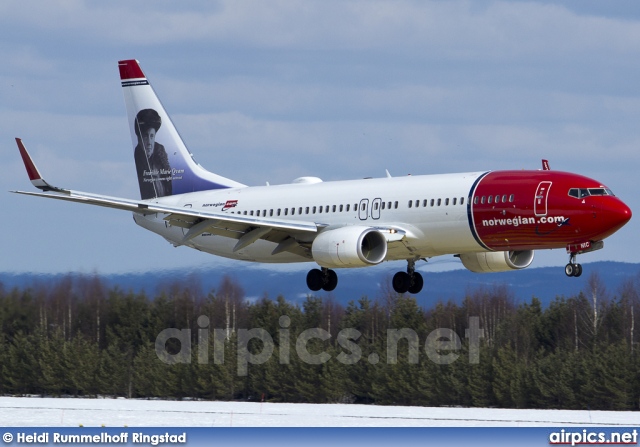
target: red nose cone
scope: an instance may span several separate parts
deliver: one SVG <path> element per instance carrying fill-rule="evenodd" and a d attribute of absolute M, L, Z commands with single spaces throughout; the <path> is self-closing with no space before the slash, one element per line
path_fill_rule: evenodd
<path fill-rule="evenodd" d="M 632 217 L 632 211 L 625 203 L 620 200 L 617 200 L 608 206 L 604 207 L 605 215 L 606 216 L 605 220 L 610 234 L 622 228 Z"/>
<path fill-rule="evenodd" d="M 631 218 L 632 216 L 632 212 L 630 208 L 625 204 L 622 201 L 621 204 L 618 214 L 622 225 L 626 224 Z"/>

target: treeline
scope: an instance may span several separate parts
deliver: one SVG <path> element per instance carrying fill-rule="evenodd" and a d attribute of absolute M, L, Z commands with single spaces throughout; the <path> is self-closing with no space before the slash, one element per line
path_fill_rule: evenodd
<path fill-rule="evenodd" d="M 469 292 L 462 303 L 438 303 L 427 309 L 420 307 L 413 296 L 399 295 L 386 286 L 374 300 L 362 296 L 345 307 L 332 300 L 309 296 L 298 305 L 280 296 L 248 302 L 240 285 L 226 276 L 217 289 L 205 294 L 187 280 L 166 286 L 153 296 L 105 287 L 98 277 L 68 277 L 54 284 L 6 291 L 0 284 L 0 394 L 77 395 L 85 396 L 106 395 L 139 398 L 187 398 L 295 402 L 332 402 L 400 405 L 631 410 L 640 409 L 640 361 L 637 324 L 640 317 L 639 280 L 626 282 L 614 295 L 605 291 L 597 274 L 590 276 L 588 289 L 569 297 L 559 297 L 544 309 L 536 298 L 517 305 L 507 287 L 481 288 Z M 172 327 L 184 338 L 174 337 L 155 345 L 160 333 Z M 182 359 L 170 365 L 158 357 L 158 349 L 174 359 Z M 257 327 L 273 341 L 272 345 L 255 336 Z M 474 318 L 482 332 L 473 329 Z"/>

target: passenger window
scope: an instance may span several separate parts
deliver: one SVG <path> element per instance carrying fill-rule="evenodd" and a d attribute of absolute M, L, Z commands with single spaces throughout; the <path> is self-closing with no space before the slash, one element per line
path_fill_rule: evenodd
<path fill-rule="evenodd" d="M 446 198 L 445 201 L 445 206 L 448 206 L 449 204 L 449 198 Z"/>
<path fill-rule="evenodd" d="M 322 205 L 321 207 L 320 205 L 318 208 L 318 213 L 322 213 L 323 209 Z"/>
<path fill-rule="evenodd" d="M 484 204 L 485 202 L 485 196 L 482 196 L 481 199 L 481 204 Z"/>
<path fill-rule="evenodd" d="M 460 200 L 460 205 L 464 205 L 464 197 L 461 197 Z"/>
<path fill-rule="evenodd" d="M 478 198 L 479 200 L 478 196 L 475 196 L 474 199 L 474 204 L 478 204 Z"/>
<path fill-rule="evenodd" d="M 509 197 L 509 201 L 510 203 L 514 202 L 514 194 L 511 194 Z"/>
<path fill-rule="evenodd" d="M 306 207 L 305 210 L 305 214 L 307 214 L 308 216 L 309 212 L 309 207 Z"/>
<path fill-rule="evenodd" d="M 385 204 L 387 203 L 383 202 L 382 201 L 381 209 L 384 210 L 385 208 Z"/>
<path fill-rule="evenodd" d="M 376 203 L 378 202 L 374 203 L 374 210 L 376 210 L 377 212 L 378 208 L 378 203 Z"/>
<path fill-rule="evenodd" d="M 313 214 L 316 214 L 316 206 L 313 206 L 312 211 Z"/>
<path fill-rule="evenodd" d="M 395 201 L 394 204 L 394 208 L 397 209 L 398 207 L 398 201 Z"/>
<path fill-rule="evenodd" d="M 408 204 L 408 208 L 411 208 L 412 206 L 412 200 L 409 200 Z"/>
<path fill-rule="evenodd" d="M 437 199 L 437 206 L 441 206 L 441 199 L 439 199 L 441 198 Z"/>
<path fill-rule="evenodd" d="M 288 208 L 285 208 L 284 211 L 285 216 L 289 215 L 288 214 Z"/>
<path fill-rule="evenodd" d="M 277 209 L 277 216 L 280 216 L 281 214 L 281 209 Z"/>
<path fill-rule="evenodd" d="M 428 201 L 429 200 L 425 199 L 423 201 L 423 207 L 427 207 L 428 203 Z"/>
<path fill-rule="evenodd" d="M 454 197 L 453 199 L 453 203 L 452 203 L 455 207 L 457 200 L 457 198 Z"/>
<path fill-rule="evenodd" d="M 335 213 L 337 208 L 336 205 L 333 205 L 332 207 L 332 211 Z"/>
<path fill-rule="evenodd" d="M 431 199 L 430 204 L 430 205 L 432 208 L 435 204 L 435 199 Z"/>
<path fill-rule="evenodd" d="M 488 196 L 488 204 L 491 204 L 493 199 L 493 196 Z"/>
<path fill-rule="evenodd" d="M 339 207 L 339 212 L 343 212 L 343 206 L 342 203 Z"/>
<path fill-rule="evenodd" d="M 507 197 L 508 196 L 504 195 L 502 197 L 502 202 L 505 203 L 507 202 Z"/>
<path fill-rule="evenodd" d="M 350 204 L 347 204 L 346 207 L 346 211 L 349 212 L 350 208 Z"/>
<path fill-rule="evenodd" d="M 392 203 L 390 200 L 388 203 L 388 209 L 392 209 Z"/>

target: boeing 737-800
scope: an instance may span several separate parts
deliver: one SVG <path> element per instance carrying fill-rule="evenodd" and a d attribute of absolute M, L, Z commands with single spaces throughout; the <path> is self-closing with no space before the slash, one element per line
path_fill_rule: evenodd
<path fill-rule="evenodd" d="M 43 192 L 14 192 L 131 211 L 137 225 L 160 235 L 175 246 L 185 246 L 223 257 L 262 263 L 315 262 L 320 268 L 312 268 L 307 275 L 308 289 L 332 291 L 339 281 L 333 269 L 372 266 L 386 261 L 405 260 L 407 269 L 396 273 L 391 283 L 397 293 L 419 293 L 423 286 L 423 277 L 414 269 L 417 261 L 443 255 L 457 255 L 465 267 L 474 272 L 496 272 L 527 268 L 532 262 L 535 250 L 565 248 L 570 258 L 564 270 L 567 276 L 580 276 L 583 268 L 576 261 L 576 255 L 603 248 L 603 240 L 625 225 L 633 215 L 630 208 L 602 183 L 578 174 L 550 170 L 544 160 L 542 170 L 472 172 L 452 174 L 391 177 L 325 182 L 315 177 L 301 177 L 285 185 L 248 186 L 210 172 L 195 162 L 136 60 L 123 60 L 118 63 L 126 106 L 141 200 L 123 199 L 54 187 L 43 179 L 20 139 L 16 140 L 31 182 Z"/>

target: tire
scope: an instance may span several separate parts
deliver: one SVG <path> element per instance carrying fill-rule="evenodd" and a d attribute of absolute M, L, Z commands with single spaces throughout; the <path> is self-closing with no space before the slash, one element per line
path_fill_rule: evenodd
<path fill-rule="evenodd" d="M 306 279 L 307 286 L 310 290 L 314 291 L 318 291 L 322 288 L 323 284 L 323 277 L 322 272 L 318 269 L 313 269 L 308 272 Z"/>
<path fill-rule="evenodd" d="M 570 277 L 574 276 L 575 269 L 573 264 L 570 263 L 565 266 L 565 272 L 566 276 Z"/>
<path fill-rule="evenodd" d="M 582 273 L 583 270 L 581 264 L 576 264 L 575 266 L 574 273 L 574 277 L 580 277 Z"/>
<path fill-rule="evenodd" d="M 400 294 L 405 293 L 408 291 L 410 284 L 410 279 L 409 275 L 405 272 L 398 272 L 393 276 L 392 284 L 394 291 Z"/>
<path fill-rule="evenodd" d="M 338 283 L 338 278 L 336 273 L 332 270 L 328 270 L 328 276 L 327 281 L 322 287 L 323 290 L 328 292 L 333 291 L 336 287 Z"/>
<path fill-rule="evenodd" d="M 417 272 L 414 272 L 414 273 L 410 279 L 411 280 L 411 284 L 409 288 L 408 287 L 408 292 L 415 295 L 416 294 L 420 293 L 423 287 L 424 283 L 424 282 L 423 278 L 421 274 Z"/>

